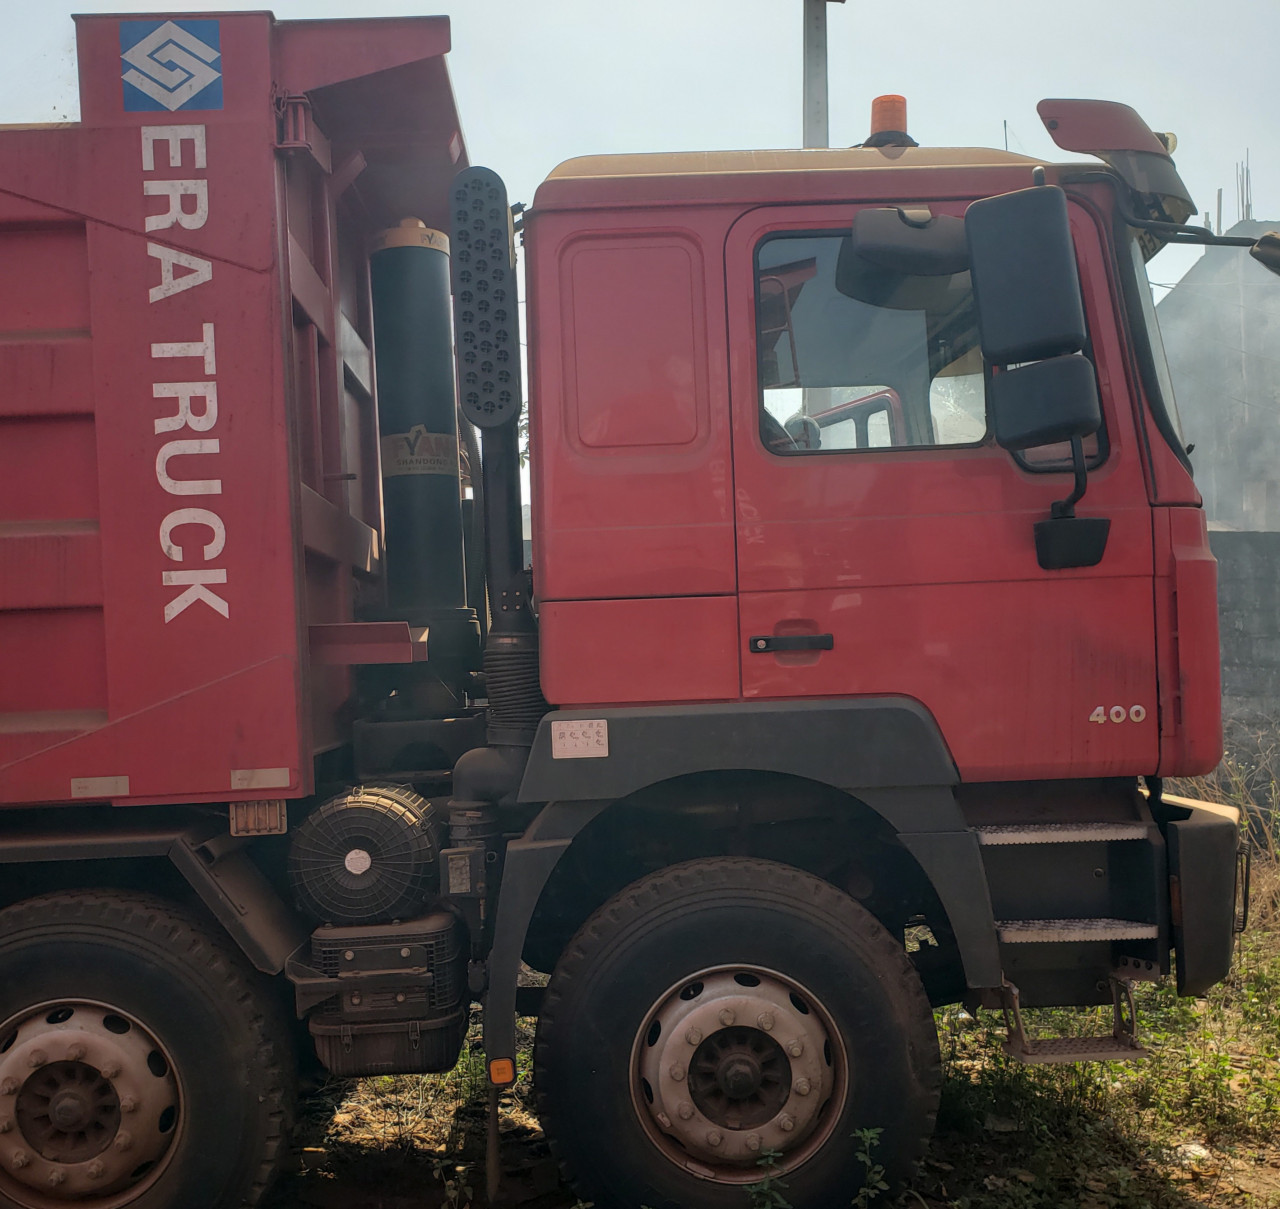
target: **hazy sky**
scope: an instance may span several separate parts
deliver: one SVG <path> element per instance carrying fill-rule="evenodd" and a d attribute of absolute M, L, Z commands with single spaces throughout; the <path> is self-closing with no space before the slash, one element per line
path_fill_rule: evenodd
<path fill-rule="evenodd" d="M 1252 152 L 1255 217 L 1280 219 L 1280 157 L 1275 124 L 1280 112 L 1280 0 L 1144 3 L 1129 0 L 988 0 L 895 2 L 850 0 L 829 5 L 832 144 L 851 144 L 864 138 L 871 97 L 890 91 L 908 96 L 911 133 L 924 144 L 1001 146 L 1007 119 L 1010 149 L 1058 157 L 1035 113 L 1035 102 L 1046 96 L 1100 97 L 1131 103 L 1155 129 L 1178 133 L 1178 166 L 1202 212 L 1214 209 L 1217 188 L 1223 188 L 1226 225 L 1236 218 L 1235 164 Z M 797 146 L 800 140 L 801 0 L 452 0 L 452 74 L 472 161 L 492 166 L 506 178 L 512 199 L 530 201 L 538 181 L 562 158 L 595 152 Z M 117 0 L 81 0 L 73 6 L 1 0 L 6 36 L 0 46 L 0 122 L 45 121 L 76 116 L 72 12 L 140 10 Z M 418 0 L 279 0 L 273 7 L 278 18 L 397 15 L 425 11 Z M 1153 280 L 1173 279 L 1187 266 L 1187 253 L 1176 252 L 1153 264 Z M 155 11 L 196 11 L 198 3 L 155 5 Z M 262 8 L 233 0 L 216 8 Z"/>

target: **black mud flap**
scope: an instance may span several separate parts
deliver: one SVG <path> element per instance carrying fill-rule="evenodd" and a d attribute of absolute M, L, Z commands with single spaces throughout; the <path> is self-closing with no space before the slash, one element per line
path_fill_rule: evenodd
<path fill-rule="evenodd" d="M 1167 826 L 1171 905 L 1178 995 L 1199 996 L 1228 976 L 1232 959 L 1237 919 L 1239 815 L 1233 808 L 1183 799 L 1165 799 L 1166 804 L 1188 811 L 1189 817 L 1171 820 Z"/>

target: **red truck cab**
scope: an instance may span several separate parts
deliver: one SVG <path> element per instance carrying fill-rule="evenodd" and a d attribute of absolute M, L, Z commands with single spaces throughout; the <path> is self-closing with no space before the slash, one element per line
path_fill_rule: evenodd
<path fill-rule="evenodd" d="M 840 291 L 841 252 L 857 212 L 891 207 L 962 218 L 970 199 L 1030 187 L 1037 160 L 990 150 L 869 147 L 842 150 L 591 158 L 562 164 L 542 187 L 526 222 L 530 293 L 534 543 L 545 693 L 560 706 L 819 698 L 898 693 L 920 702 L 936 719 L 965 782 L 1207 772 L 1220 755 L 1214 581 L 1199 498 L 1182 450 L 1171 448 L 1156 419 L 1168 405 L 1142 378 L 1136 346 L 1154 328 L 1149 314 L 1129 302 L 1146 289 L 1134 235 L 1117 232 L 1112 190 L 1100 182 L 1071 186 L 1070 215 L 1104 424 L 1089 440 L 1089 489 L 1081 511 L 1111 520 L 1105 555 L 1096 566 L 1049 570 L 1038 565 L 1033 534 L 1072 470 L 1063 445 L 1011 455 L 995 443 L 986 421 L 984 371 L 967 274 L 928 310 L 860 300 Z M 751 639 L 830 634 L 827 649 L 762 651 Z M 860 438 L 841 410 L 881 401 Z M 813 417 L 801 441 L 784 431 L 793 417 Z"/>

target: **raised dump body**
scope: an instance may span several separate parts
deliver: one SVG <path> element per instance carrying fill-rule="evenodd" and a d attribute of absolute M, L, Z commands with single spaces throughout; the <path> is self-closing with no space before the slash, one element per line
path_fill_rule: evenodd
<path fill-rule="evenodd" d="M 382 489 L 378 467 L 368 256 L 372 236 L 408 215 L 447 229 L 446 186 L 466 157 L 443 56 L 450 46 L 447 18 L 285 23 L 253 12 L 210 18 L 78 18 L 82 121 L 74 124 L 0 129 L 0 582 L 0 804 L 59 802 L 188 802 L 295 797 L 311 792 L 314 755 L 349 739 L 352 679 L 348 631 L 315 631 L 322 654 L 309 655 L 310 628 L 351 621 L 357 596 L 377 604 L 383 551 Z M 373 636 L 401 640 L 395 658 L 412 658 L 403 622 Z"/>

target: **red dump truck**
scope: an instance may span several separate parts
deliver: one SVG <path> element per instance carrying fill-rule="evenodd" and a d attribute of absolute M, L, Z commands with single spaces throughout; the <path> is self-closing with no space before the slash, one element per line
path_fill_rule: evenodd
<path fill-rule="evenodd" d="M 572 1186 L 599 1205 L 737 1206 L 767 1151 L 802 1207 L 846 1203 L 860 1183 L 852 1130 L 881 1128 L 879 1158 L 899 1178 L 929 1135 L 940 1085 L 932 1005 L 1004 1008 L 1012 1055 L 1027 1062 L 1140 1056 L 1131 986 L 1170 973 L 1194 996 L 1228 972 L 1239 888 L 1235 819 L 1162 794 L 1162 779 L 1210 771 L 1221 747 L 1214 564 L 1165 369 L 1143 261 L 1167 240 L 1206 240 L 1162 138 L 1117 104 L 1046 100 L 1039 112 L 1060 148 L 1099 157 L 1055 165 L 996 150 L 918 147 L 893 106 L 856 149 L 590 157 L 559 166 L 520 213 L 493 172 L 469 165 L 446 70 L 446 18 L 300 22 L 247 14 L 78 17 L 81 121 L 0 131 L 0 1206 L 138 1209 L 255 1204 L 287 1147 L 298 1066 L 346 1075 L 447 1070 L 457 1059 L 476 1000 L 491 1084 L 516 1079 L 515 1015 L 539 1015 L 535 1076 L 544 1126 Z M 1112 1034 L 1068 1041 L 1027 1037 L 1023 1007 L 1111 1003 Z M 533 567 L 526 567 L 518 508 L 526 340 Z M 519 324 L 514 235 L 522 237 L 528 322 Z M 551 977 L 545 988 L 518 986 L 522 963 Z"/>

